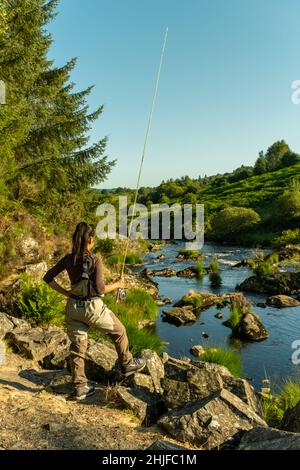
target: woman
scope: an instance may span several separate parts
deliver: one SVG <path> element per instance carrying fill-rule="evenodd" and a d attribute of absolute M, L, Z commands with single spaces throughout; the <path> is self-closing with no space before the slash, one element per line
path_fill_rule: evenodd
<path fill-rule="evenodd" d="M 102 264 L 100 258 L 94 256 L 91 252 L 95 242 L 95 227 L 82 222 L 77 225 L 73 238 L 72 253 L 66 255 L 53 267 L 46 273 L 43 279 L 54 290 L 68 297 L 66 312 L 67 328 L 71 343 L 70 349 L 71 353 L 71 372 L 75 389 L 74 393 L 75 399 L 81 400 L 91 395 L 95 392 L 94 386 L 88 384 L 84 368 L 84 360 L 88 342 L 88 328 L 92 327 L 111 337 L 114 342 L 123 374 L 128 376 L 143 369 L 146 363 L 140 358 L 133 358 L 129 350 L 128 340 L 125 328 L 115 315 L 104 304 L 101 298 L 103 295 L 124 287 L 124 278 L 109 285 L 104 286 Z M 71 283 L 70 291 L 66 290 L 55 281 L 55 277 L 66 269 Z"/>

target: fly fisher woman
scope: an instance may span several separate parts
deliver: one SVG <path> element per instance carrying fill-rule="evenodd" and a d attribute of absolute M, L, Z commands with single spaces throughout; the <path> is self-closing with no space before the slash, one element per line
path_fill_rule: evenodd
<path fill-rule="evenodd" d="M 77 226 L 72 238 L 73 245 L 71 253 L 67 254 L 54 266 L 46 273 L 43 279 L 55 291 L 68 297 L 66 311 L 67 330 L 71 342 L 70 351 L 70 358 L 72 378 L 74 385 L 74 398 L 78 400 L 84 399 L 95 392 L 94 386 L 88 383 L 85 373 L 85 355 L 88 343 L 88 328 L 92 327 L 111 337 L 115 346 L 122 372 L 126 377 L 145 368 L 145 361 L 140 358 L 134 358 L 129 350 L 128 340 L 125 328 L 112 311 L 107 308 L 101 297 L 115 290 L 124 288 L 124 278 L 105 286 L 103 278 L 103 269 L 101 259 L 91 253 L 95 242 L 95 227 L 84 222 L 80 222 Z M 71 285 L 71 289 L 67 290 L 57 283 L 55 277 L 66 269 Z"/>

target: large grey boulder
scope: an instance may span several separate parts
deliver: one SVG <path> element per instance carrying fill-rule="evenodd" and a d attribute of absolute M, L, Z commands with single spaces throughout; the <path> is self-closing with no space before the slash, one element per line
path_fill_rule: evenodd
<path fill-rule="evenodd" d="M 248 312 L 243 316 L 237 329 L 234 333 L 234 335 L 242 339 L 253 341 L 260 341 L 266 339 L 269 335 L 267 330 L 260 319 L 258 315 L 253 312 Z"/>
<path fill-rule="evenodd" d="M 252 409 L 256 413 L 260 416 L 262 416 L 262 410 L 260 401 L 252 385 L 248 381 L 244 379 L 231 376 L 222 376 L 224 388 L 228 390 L 232 393 L 238 397 Z"/>
<path fill-rule="evenodd" d="M 271 428 L 269 428 L 258 426 L 247 432 L 243 436 L 237 449 L 238 450 L 300 450 L 300 434 L 293 433 Z"/>
<path fill-rule="evenodd" d="M 281 429 L 284 430 L 297 433 L 300 433 L 300 400 L 297 405 L 293 408 L 286 410 L 281 423 L 280 426 Z"/>
<path fill-rule="evenodd" d="M 29 329 L 21 327 L 18 327 L 6 334 L 6 339 L 14 351 L 30 359 L 37 361 L 42 361 L 47 356 L 53 353 L 67 348 L 69 344 L 69 340 L 66 334 L 59 327 L 52 326 L 47 329 L 45 329 L 38 327 Z"/>
<path fill-rule="evenodd" d="M 6 334 L 12 330 L 13 330 L 14 326 L 13 322 L 12 322 L 6 314 L 2 312 L 0 312 L 0 341 L 5 338 Z"/>
<path fill-rule="evenodd" d="M 284 308 L 295 307 L 300 306 L 300 302 L 294 298 L 286 295 L 275 295 L 267 298 L 266 303 L 266 304 L 275 308 Z"/>
<path fill-rule="evenodd" d="M 185 306 L 181 307 L 177 307 L 170 309 L 161 311 L 165 315 L 165 319 L 169 321 L 178 325 L 183 325 L 188 323 L 195 322 L 197 318 L 197 316 L 195 315 L 193 307 L 189 306 Z"/>
<path fill-rule="evenodd" d="M 146 364 L 145 368 L 143 370 L 143 374 L 148 374 L 151 378 L 153 383 L 154 389 L 157 393 L 164 393 L 161 385 L 161 381 L 164 377 L 164 365 L 157 353 L 149 349 L 143 349 L 140 354 L 141 358 L 145 360 Z"/>
<path fill-rule="evenodd" d="M 237 289 L 242 291 L 259 292 L 268 294 L 272 295 L 283 294 L 290 295 L 296 293 L 300 290 L 300 272 L 280 272 L 272 274 L 257 276 L 252 276 L 247 279 L 237 286 Z"/>
<path fill-rule="evenodd" d="M 37 240 L 30 236 L 21 239 L 18 244 L 18 250 L 23 259 L 30 261 L 35 259 L 38 257 L 39 253 L 39 244 Z"/>
<path fill-rule="evenodd" d="M 117 395 L 120 400 L 125 407 L 127 409 L 131 410 L 135 416 L 139 419 L 142 424 L 149 426 L 157 421 L 157 420 L 166 410 L 164 405 L 159 394 L 155 393 L 151 393 L 145 389 L 135 388 L 137 389 L 127 388 L 122 386 L 118 386 L 116 390 Z"/>
<path fill-rule="evenodd" d="M 158 422 L 172 437 L 183 442 L 188 442 L 193 445 L 198 446 L 204 449 L 215 449 L 223 445 L 230 439 L 242 432 L 247 431 L 258 425 L 266 427 L 266 423 L 249 407 L 235 395 L 227 390 L 223 389 L 206 398 L 190 403 L 178 409 L 172 410 L 161 417 Z"/>
<path fill-rule="evenodd" d="M 117 362 L 118 358 L 117 354 L 113 345 L 109 343 L 102 340 L 95 341 L 89 341 L 89 345 L 87 350 L 85 362 L 85 368 L 86 374 L 89 379 L 94 381 L 106 383 L 112 380 L 116 380 L 119 375 L 117 367 Z"/>
<path fill-rule="evenodd" d="M 187 403 L 195 401 L 208 396 L 217 391 L 221 390 L 223 386 L 222 378 L 218 372 L 211 373 L 211 370 L 203 363 L 198 367 L 188 362 L 169 358 L 168 362 L 165 365 L 165 377 L 162 381 L 162 385 L 164 390 L 163 399 L 168 409 L 179 408 Z"/>
<path fill-rule="evenodd" d="M 23 271 L 28 275 L 37 278 L 41 278 L 47 272 L 48 268 L 47 263 L 44 261 L 42 261 L 38 263 L 29 264 L 23 267 Z"/>

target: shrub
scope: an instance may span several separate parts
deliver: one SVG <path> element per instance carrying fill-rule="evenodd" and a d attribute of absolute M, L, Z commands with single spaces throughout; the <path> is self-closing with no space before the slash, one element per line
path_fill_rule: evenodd
<path fill-rule="evenodd" d="M 290 409 L 296 406 L 300 399 L 300 381 L 299 379 L 295 381 L 289 380 L 286 381 L 280 391 L 276 394 L 272 396 L 263 398 L 262 405 L 264 417 L 269 426 L 278 427 L 281 421 L 286 410 Z"/>
<path fill-rule="evenodd" d="M 229 207 L 222 210 L 214 216 L 211 222 L 211 236 L 217 240 L 222 240 L 231 239 L 235 236 L 250 229 L 260 222 L 260 218 L 259 214 L 252 209 L 243 207 Z"/>
<path fill-rule="evenodd" d="M 205 274 L 206 274 L 206 270 L 204 266 L 203 265 L 202 261 L 198 261 L 192 268 L 193 270 L 196 274 L 197 279 L 202 279 Z"/>
<path fill-rule="evenodd" d="M 186 306 L 190 305 L 191 306 L 197 311 L 199 311 L 201 309 L 202 303 L 202 298 L 201 293 L 199 293 L 191 291 L 183 296 L 178 303 L 179 306 Z"/>
<path fill-rule="evenodd" d="M 214 255 L 210 263 L 209 267 L 210 271 L 214 272 L 218 272 L 220 269 L 219 263 L 217 257 L 215 256 Z"/>
<path fill-rule="evenodd" d="M 272 274 L 276 272 L 278 272 L 278 268 L 279 258 L 278 254 L 274 253 L 267 257 L 264 261 L 260 262 L 259 262 L 255 265 L 254 266 L 254 270 L 255 274 L 259 276 L 264 275 Z"/>
<path fill-rule="evenodd" d="M 96 252 L 100 252 L 103 256 L 107 256 L 111 255 L 115 248 L 115 241 L 112 239 L 106 238 L 108 239 L 98 239 L 95 246 L 94 251 Z"/>
<path fill-rule="evenodd" d="M 283 226 L 288 224 L 289 222 L 294 221 L 300 218 L 300 184 L 298 180 L 292 179 L 289 185 L 288 189 L 286 189 L 282 195 L 278 198 L 273 210 L 273 218 L 279 225 Z"/>
<path fill-rule="evenodd" d="M 121 265 L 123 262 L 124 255 L 120 254 L 116 254 L 109 256 L 107 259 L 107 264 L 110 266 L 114 266 Z M 132 254 L 128 254 L 126 257 L 125 263 L 128 265 L 132 265 L 141 264 L 142 262 L 141 258 L 139 256 Z"/>
<path fill-rule="evenodd" d="M 30 277 L 24 277 L 22 281 L 22 289 L 18 301 L 19 299 L 18 309 L 20 314 L 29 320 L 31 320 L 40 325 L 54 324 L 58 326 L 63 326 L 65 321 L 64 308 L 64 304 L 60 295 L 54 291 L 44 282 L 34 282 Z"/>
<path fill-rule="evenodd" d="M 217 348 L 210 348 L 206 350 L 201 356 L 201 361 L 223 365 L 223 366 L 227 367 L 230 372 L 236 377 L 241 377 L 242 373 L 242 369 L 241 358 L 240 354 L 235 351 L 231 349 L 228 349 L 216 347 Z"/>
<path fill-rule="evenodd" d="M 211 286 L 211 287 L 216 288 L 220 287 L 222 284 L 222 279 L 220 273 L 218 271 L 214 271 L 209 274 L 209 278 Z"/>
<path fill-rule="evenodd" d="M 275 239 L 275 245 L 279 247 L 282 247 L 290 244 L 294 245 L 295 244 L 300 244 L 300 229 L 296 229 L 294 230 L 287 230 L 282 232 L 282 234 Z"/>

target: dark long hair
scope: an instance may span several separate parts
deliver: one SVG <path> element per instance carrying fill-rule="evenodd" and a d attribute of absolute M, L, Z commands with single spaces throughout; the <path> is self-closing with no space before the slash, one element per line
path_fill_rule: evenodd
<path fill-rule="evenodd" d="M 89 238 L 95 236 L 95 226 L 91 224 L 88 224 L 84 222 L 81 222 L 77 224 L 72 240 L 73 245 L 72 249 L 72 253 L 74 256 L 74 265 L 78 259 L 78 258 L 82 257 L 87 246 Z"/>

